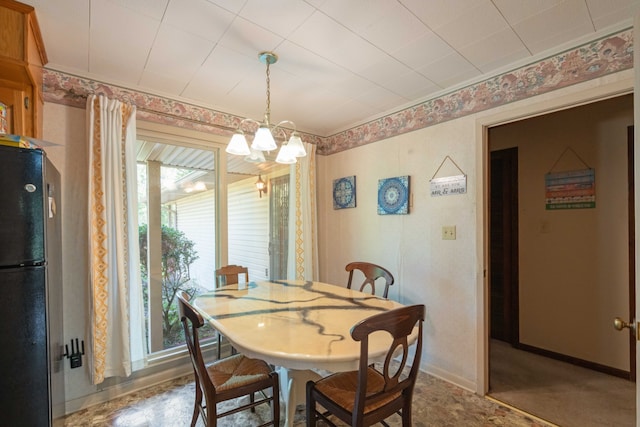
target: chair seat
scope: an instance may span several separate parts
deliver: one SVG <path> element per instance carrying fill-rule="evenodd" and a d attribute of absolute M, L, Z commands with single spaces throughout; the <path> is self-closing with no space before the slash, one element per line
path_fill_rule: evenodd
<path fill-rule="evenodd" d="M 226 391 L 234 390 L 245 385 L 259 381 L 268 379 L 271 372 L 270 367 L 263 360 L 249 358 L 241 354 L 238 354 L 216 361 L 207 366 L 207 371 L 211 380 L 217 391 L 221 396 Z"/>
<path fill-rule="evenodd" d="M 317 390 L 324 395 L 329 398 L 336 404 L 349 412 L 353 411 L 358 385 L 358 371 L 350 371 L 333 374 L 317 381 L 315 385 Z M 367 374 L 367 388 L 366 395 L 369 396 L 381 392 L 385 384 L 384 377 L 378 371 L 373 368 L 369 367 Z M 383 406 L 399 397 L 401 393 L 399 392 L 390 395 L 386 395 L 383 399 L 365 405 L 364 412 L 366 414 L 378 408 Z"/>

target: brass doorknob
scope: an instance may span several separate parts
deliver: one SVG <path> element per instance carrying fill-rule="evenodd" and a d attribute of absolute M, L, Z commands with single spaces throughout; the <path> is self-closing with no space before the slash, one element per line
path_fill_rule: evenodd
<path fill-rule="evenodd" d="M 619 331 L 623 330 L 624 328 L 628 328 L 633 334 L 636 340 L 640 342 L 640 322 L 636 323 L 635 319 L 628 323 L 617 316 L 614 320 L 614 328 Z"/>
<path fill-rule="evenodd" d="M 628 328 L 632 330 L 634 329 L 634 327 L 633 323 L 628 323 L 623 320 L 619 317 L 614 318 L 614 328 L 619 331 L 620 331 L 625 328 Z"/>

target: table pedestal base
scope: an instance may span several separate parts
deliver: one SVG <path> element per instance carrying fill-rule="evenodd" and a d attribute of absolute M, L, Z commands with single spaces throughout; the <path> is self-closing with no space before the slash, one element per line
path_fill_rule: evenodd
<path fill-rule="evenodd" d="M 280 390 L 285 406 L 286 413 L 284 427 L 293 427 L 294 423 L 294 418 L 297 405 L 306 403 L 306 383 L 310 380 L 316 381 L 322 377 L 315 372 L 310 370 L 298 370 L 281 367 L 276 368 L 279 375 L 280 383 Z"/>

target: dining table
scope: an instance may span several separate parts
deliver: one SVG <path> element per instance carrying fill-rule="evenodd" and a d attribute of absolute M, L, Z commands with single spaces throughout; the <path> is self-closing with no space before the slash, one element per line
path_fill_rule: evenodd
<path fill-rule="evenodd" d="M 286 406 L 285 426 L 292 426 L 297 405 L 306 403 L 305 385 L 308 380 L 317 380 L 325 372 L 336 372 L 358 370 L 360 343 L 353 340 L 350 334 L 352 327 L 360 321 L 375 314 L 401 307 L 401 303 L 337 285 L 314 281 L 288 280 L 269 281 L 256 281 L 225 286 L 199 295 L 193 301 L 194 306 L 211 326 L 224 336 L 236 350 L 249 357 L 261 359 L 275 367 L 279 375 L 282 399 Z M 373 358 L 385 355 L 391 343 L 390 335 L 383 333 L 373 333 L 369 342 L 369 357 Z"/>

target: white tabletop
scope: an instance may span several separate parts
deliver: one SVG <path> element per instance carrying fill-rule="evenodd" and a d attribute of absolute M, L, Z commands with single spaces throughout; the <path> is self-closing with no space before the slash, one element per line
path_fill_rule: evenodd
<path fill-rule="evenodd" d="M 375 314 L 399 307 L 401 304 L 340 286 L 317 282 L 293 281 L 272 282 L 251 282 L 245 285 L 230 285 L 199 296 L 194 300 L 194 305 L 203 316 L 230 341 L 237 350 L 251 357 L 260 358 L 271 364 L 297 370 L 318 368 L 335 372 L 357 369 L 361 343 L 353 341 L 350 335 L 351 328 L 359 321 Z M 372 336 L 369 343 L 370 355 L 381 354 L 388 349 L 390 341 L 386 335 L 377 339 Z"/>

